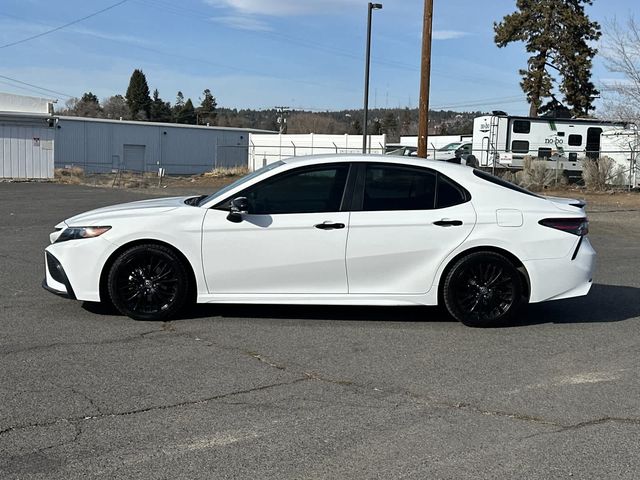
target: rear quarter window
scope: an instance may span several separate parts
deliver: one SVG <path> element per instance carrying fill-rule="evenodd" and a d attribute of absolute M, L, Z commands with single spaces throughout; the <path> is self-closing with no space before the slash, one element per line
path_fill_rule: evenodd
<path fill-rule="evenodd" d="M 473 173 L 478 177 L 486 181 L 505 188 L 524 194 L 532 196 L 539 198 L 543 198 L 543 197 L 512 183 L 501 178 L 490 174 L 481 170 L 474 169 Z"/>

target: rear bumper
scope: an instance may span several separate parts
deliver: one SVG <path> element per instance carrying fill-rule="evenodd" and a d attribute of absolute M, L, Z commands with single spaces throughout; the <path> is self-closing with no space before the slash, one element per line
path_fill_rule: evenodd
<path fill-rule="evenodd" d="M 551 300 L 557 300 L 587 295 L 592 285 L 592 281 L 596 263 L 596 253 L 587 237 L 583 237 L 577 249 L 562 259 L 538 260 L 523 262 L 531 280 L 531 289 L 530 302 L 533 303 Z"/>
<path fill-rule="evenodd" d="M 65 271 L 58 259 L 47 250 L 45 253 L 45 278 L 42 283 L 43 288 L 48 291 L 57 295 L 75 300 L 76 296 Z"/>

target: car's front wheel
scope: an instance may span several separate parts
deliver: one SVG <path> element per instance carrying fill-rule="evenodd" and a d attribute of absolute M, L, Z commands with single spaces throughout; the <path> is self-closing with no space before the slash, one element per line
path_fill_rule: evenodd
<path fill-rule="evenodd" d="M 504 256 L 494 252 L 474 252 L 458 260 L 449 271 L 446 277 L 443 289 L 443 299 L 448 312 L 455 318 L 468 326 L 481 327 L 499 326 L 507 323 L 523 303 L 523 287 L 521 275 L 513 264 Z"/>
<path fill-rule="evenodd" d="M 150 244 L 143 244 L 134 246 L 120 254 L 114 262 L 109 272 L 107 285 L 109 294 L 114 306 L 123 314 L 137 320 L 162 320 L 172 317 L 183 305 L 187 297 L 189 286 L 189 277 L 183 263 L 173 250 L 162 245 Z"/>

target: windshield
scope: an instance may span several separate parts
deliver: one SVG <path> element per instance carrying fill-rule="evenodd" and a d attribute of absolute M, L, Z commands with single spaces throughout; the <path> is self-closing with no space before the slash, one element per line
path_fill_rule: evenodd
<path fill-rule="evenodd" d="M 278 167 L 285 163 L 281 161 L 278 161 L 271 164 L 265 166 L 235 181 L 210 195 L 203 198 L 198 202 L 198 206 L 202 205 L 206 203 L 215 197 L 222 195 L 227 192 L 243 184 L 248 181 L 253 179 L 273 169 Z"/>
<path fill-rule="evenodd" d="M 459 142 L 453 142 L 455 143 L 451 143 L 439 149 L 439 151 L 446 151 L 455 150 L 463 143 Z"/>

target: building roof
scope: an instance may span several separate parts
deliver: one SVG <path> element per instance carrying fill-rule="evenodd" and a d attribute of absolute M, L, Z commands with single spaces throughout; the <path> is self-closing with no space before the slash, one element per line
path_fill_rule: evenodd
<path fill-rule="evenodd" d="M 92 122 L 99 123 L 136 125 L 175 128 L 181 128 L 202 129 L 215 130 L 234 131 L 256 133 L 268 133 L 272 134 L 277 132 L 274 131 L 248 128 L 213 126 L 199 125 L 183 124 L 163 122 L 138 121 L 130 120 L 104 119 L 100 118 L 67 116 L 61 115 L 56 115 L 55 118 L 65 121 Z"/>

